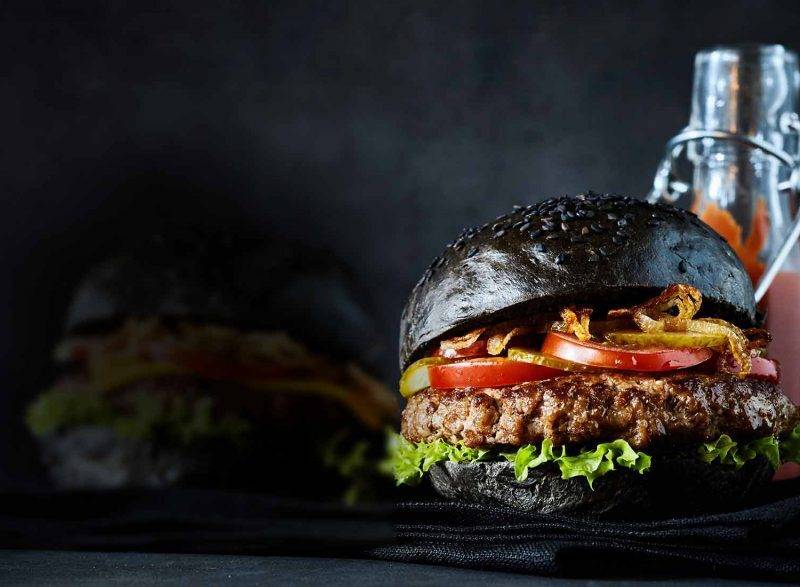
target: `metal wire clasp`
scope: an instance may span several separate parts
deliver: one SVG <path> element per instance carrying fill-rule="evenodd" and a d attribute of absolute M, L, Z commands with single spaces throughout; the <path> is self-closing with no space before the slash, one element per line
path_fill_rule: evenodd
<path fill-rule="evenodd" d="M 680 180 L 672 172 L 673 164 L 687 144 L 695 140 L 710 139 L 733 142 L 758 149 L 775 158 L 790 170 L 789 179 L 777 185 L 780 191 L 789 191 L 796 196 L 800 193 L 800 153 L 791 154 L 761 139 L 752 136 L 716 130 L 702 130 L 687 128 L 668 141 L 665 148 L 665 156 L 658 167 L 648 199 L 652 202 L 665 201 L 673 204 L 691 188 L 691 184 Z M 790 232 L 761 278 L 755 292 L 756 302 L 761 300 L 800 235 L 800 211 L 797 211 Z M 779 123 L 781 133 L 800 136 L 800 117 L 796 112 L 782 114 Z"/>

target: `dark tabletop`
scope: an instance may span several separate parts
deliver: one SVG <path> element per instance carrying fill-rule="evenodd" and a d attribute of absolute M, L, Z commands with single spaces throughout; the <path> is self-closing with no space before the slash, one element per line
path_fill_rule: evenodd
<path fill-rule="evenodd" d="M 299 557 L 242 556 L 173 554 L 16 550 L 1 550 L 0 555 L 0 585 L 94 585 L 187 584 L 196 585 L 228 582 L 238 585 L 280 585 L 313 584 L 338 585 L 429 585 L 452 584 L 460 587 L 494 585 L 549 585 L 561 586 L 646 585 L 650 586 L 682 584 L 725 585 L 729 586 L 752 585 L 757 583 L 709 579 L 693 580 L 604 581 L 569 579 L 553 579 L 524 575 L 457 569 L 437 566 L 364 560 Z"/>

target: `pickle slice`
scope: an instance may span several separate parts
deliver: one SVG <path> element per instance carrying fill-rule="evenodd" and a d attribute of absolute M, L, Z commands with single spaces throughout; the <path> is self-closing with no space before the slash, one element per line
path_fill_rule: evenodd
<path fill-rule="evenodd" d="M 587 371 L 589 367 L 576 363 L 555 357 L 543 354 L 534 350 L 518 347 L 508 349 L 508 358 L 511 360 L 532 363 L 543 366 L 566 371 Z"/>
<path fill-rule="evenodd" d="M 404 372 L 401 377 L 399 385 L 401 395 L 407 398 L 430 386 L 428 371 L 429 366 L 445 364 L 453 361 L 443 357 L 425 357 L 411 364 Z"/>
<path fill-rule="evenodd" d="M 724 335 L 693 332 L 659 332 L 647 333 L 636 331 L 618 331 L 606 333 L 606 339 L 615 344 L 643 348 L 657 347 L 670 348 L 704 348 L 725 346 L 728 340 Z"/>

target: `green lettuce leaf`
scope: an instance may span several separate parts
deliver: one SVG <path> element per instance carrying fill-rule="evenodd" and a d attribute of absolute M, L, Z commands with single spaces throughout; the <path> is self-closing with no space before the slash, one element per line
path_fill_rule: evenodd
<path fill-rule="evenodd" d="M 748 455 L 753 454 L 752 459 L 760 455 L 765 457 L 775 470 L 781 466 L 781 459 L 779 447 L 779 440 L 771 436 L 762 438 L 752 441 L 745 445 L 745 450 Z"/>
<path fill-rule="evenodd" d="M 529 470 L 537 467 L 546 462 L 553 462 L 557 458 L 553 451 L 552 441 L 549 439 L 544 439 L 538 448 L 534 445 L 526 445 L 519 448 L 516 452 L 510 453 L 501 453 L 501 456 L 514 464 L 515 476 L 519 482 L 527 479 L 529 474 Z M 564 449 L 562 446 L 562 452 L 560 456 L 564 455 Z"/>
<path fill-rule="evenodd" d="M 786 438 L 781 440 L 779 444 L 779 450 L 782 461 L 800 463 L 800 426 L 796 426 L 793 430 Z"/>
<path fill-rule="evenodd" d="M 111 418 L 108 403 L 98 394 L 56 388 L 41 395 L 28 408 L 26 415 L 26 423 L 33 434 L 37 436 L 46 436 L 57 432 L 64 427 L 74 423 L 98 424 Z"/>
<path fill-rule="evenodd" d="M 514 464 L 516 479 L 521 482 L 528 478 L 529 470 L 547 462 L 553 462 L 559 467 L 563 479 L 575 477 L 585 477 L 591 488 L 595 479 L 608 473 L 618 466 L 634 470 L 642 475 L 651 465 L 651 457 L 644 453 L 635 451 L 625 440 L 619 439 L 612 442 L 599 444 L 595 449 L 585 449 L 576 455 L 567 455 L 565 448 L 561 447 L 560 453 L 554 452 L 552 442 L 548 439 L 544 439 L 539 448 L 533 445 L 523 446 L 514 453 L 503 453 L 502 456 Z"/>
<path fill-rule="evenodd" d="M 546 463 L 552 463 L 558 467 L 563 478 L 584 477 L 591 488 L 596 479 L 618 468 L 625 468 L 642 474 L 651 468 L 652 460 L 650 455 L 634 450 L 625 440 L 619 439 L 598 445 L 593 449 L 584 449 L 574 455 L 568 455 L 564 446 L 556 450 L 551 441 L 545 438 L 540 445 L 526 445 L 513 452 L 494 453 L 490 451 L 451 445 L 440 440 L 429 443 L 412 443 L 396 433 L 389 433 L 389 457 L 382 465 L 384 472 L 393 472 L 398 485 L 417 483 L 433 464 L 444 461 L 467 462 L 482 460 L 504 459 L 513 464 L 515 476 L 518 481 L 524 481 L 528 478 L 530 470 Z M 706 463 L 716 462 L 738 468 L 759 456 L 764 456 L 775 469 L 783 462 L 800 462 L 800 425 L 785 438 L 780 440 L 769 436 L 741 444 L 724 434 L 714 441 L 701 444 L 698 449 L 699 457 Z"/>
<path fill-rule="evenodd" d="M 647 471 L 651 465 L 651 457 L 645 453 L 636 451 L 624 440 L 618 439 L 611 442 L 599 444 L 594 451 L 583 451 L 575 456 L 563 455 L 556 460 L 564 479 L 580 476 L 585 477 L 591 488 L 595 479 L 606 474 L 611 471 L 615 470 L 616 466 L 633 470 L 641 474 Z"/>
<path fill-rule="evenodd" d="M 136 439 L 150 439 L 158 435 L 166 435 L 183 445 L 189 445 L 210 438 L 224 438 L 238 443 L 252 430 L 252 425 L 243 419 L 230 415 L 220 417 L 213 414 L 213 399 L 207 397 L 192 401 L 178 396 L 173 396 L 166 400 L 144 391 L 129 395 L 124 406 L 114 405 L 100 393 L 94 391 L 56 388 L 41 395 L 29 407 L 26 414 L 26 423 L 33 434 L 40 437 L 58 433 L 71 427 L 96 425 L 111 427 L 122 437 Z"/>
<path fill-rule="evenodd" d="M 545 438 L 539 446 L 526 445 L 511 453 L 500 453 L 496 456 L 513 463 L 516 480 L 523 481 L 528 478 L 530 470 L 548 462 L 558 465 L 564 479 L 584 476 L 591 487 L 595 479 L 619 467 L 627 468 L 643 474 L 652 464 L 650 456 L 636 451 L 623 439 L 601 444 L 592 450 L 585 450 L 576 455 L 567 455 L 565 447 L 555 450 L 551 440 Z M 490 456 L 490 451 L 452 445 L 440 440 L 429 443 L 413 443 L 396 434 L 389 439 L 390 460 L 397 484 L 416 484 L 434 463 L 446 461 L 459 462 L 471 462 L 485 460 Z"/>
<path fill-rule="evenodd" d="M 488 454 L 487 450 L 470 448 L 462 445 L 452 445 L 440 440 L 429 443 L 413 443 L 396 433 L 390 436 L 387 448 L 389 455 L 388 462 L 398 485 L 405 484 L 413 485 L 420 481 L 424 473 L 428 472 L 433 465 L 439 462 L 448 461 L 461 463 L 481 460 Z"/>
<path fill-rule="evenodd" d="M 702 443 L 698 450 L 701 459 L 708 464 L 717 460 L 720 464 L 734 466 L 737 470 L 749 461 L 761 456 L 765 457 L 776 470 L 780 466 L 782 457 L 781 452 L 782 442 L 771 436 L 765 437 L 742 444 L 735 441 L 728 435 L 723 434 L 713 442 Z"/>
<path fill-rule="evenodd" d="M 374 492 L 373 484 L 376 474 L 380 472 L 378 459 L 370 454 L 370 442 L 365 439 L 359 439 L 355 437 L 347 430 L 340 430 L 320 446 L 320 455 L 323 466 L 332 471 L 339 477 L 346 482 L 346 488 L 342 496 L 343 502 L 350 505 L 369 499 Z"/>
<path fill-rule="evenodd" d="M 334 470 L 340 476 L 346 479 L 355 478 L 360 473 L 371 466 L 368 456 L 369 444 L 365 439 L 355 440 L 349 436 L 348 431 L 340 431 L 323 444 L 320 451 L 323 465 L 328 468 Z"/>

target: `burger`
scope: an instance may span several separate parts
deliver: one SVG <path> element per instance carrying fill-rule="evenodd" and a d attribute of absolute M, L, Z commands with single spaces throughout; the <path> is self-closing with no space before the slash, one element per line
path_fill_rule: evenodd
<path fill-rule="evenodd" d="M 377 336 L 347 270 L 324 254 L 251 239 L 188 232 L 152 238 L 98 265 L 82 280 L 71 301 L 63 336 L 54 353 L 57 373 L 53 385 L 34 400 L 26 412 L 27 425 L 40 444 L 45 469 L 58 487 L 69 489 L 143 487 L 162 487 L 175 484 L 263 489 L 279 492 L 335 495 L 347 489 L 362 491 L 372 450 L 380 454 L 385 426 L 397 417 L 396 399 L 373 374 Z"/>
<path fill-rule="evenodd" d="M 768 354 L 769 333 L 761 329 L 750 278 L 728 243 L 688 211 L 626 197 L 588 193 L 518 208 L 478 228 L 465 230 L 427 269 L 412 291 L 402 314 L 400 337 L 400 392 L 406 400 L 400 434 L 392 440 L 392 462 L 397 484 L 413 484 L 428 476 L 435 490 L 446 498 L 551 513 L 635 515 L 732 507 L 764 490 L 781 462 L 800 458 L 800 432 L 797 407 L 781 392 L 779 366 Z"/>

